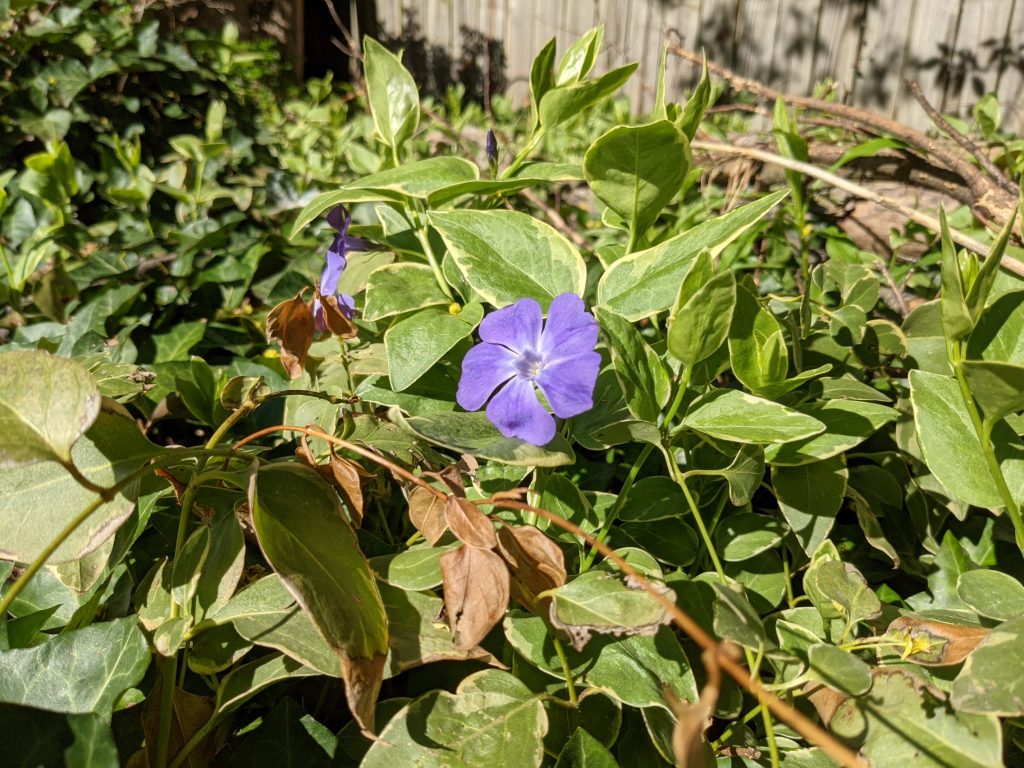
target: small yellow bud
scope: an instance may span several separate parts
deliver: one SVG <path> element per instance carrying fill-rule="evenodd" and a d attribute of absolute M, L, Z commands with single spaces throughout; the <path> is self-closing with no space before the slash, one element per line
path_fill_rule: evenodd
<path fill-rule="evenodd" d="M 450 315 L 456 315 L 460 314 L 462 310 L 462 306 L 456 302 L 453 302 L 449 305 L 448 310 Z"/>

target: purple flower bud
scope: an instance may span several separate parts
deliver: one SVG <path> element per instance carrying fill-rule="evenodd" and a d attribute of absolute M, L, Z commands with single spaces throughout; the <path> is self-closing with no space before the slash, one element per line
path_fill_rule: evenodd
<path fill-rule="evenodd" d="M 498 144 L 493 129 L 488 129 L 486 136 L 486 141 L 485 145 L 487 157 L 489 162 L 492 166 L 496 166 L 498 159 Z"/>
<path fill-rule="evenodd" d="M 487 416 L 502 434 L 536 445 L 545 445 L 553 439 L 556 431 L 554 419 L 541 404 L 534 389 L 536 384 L 558 418 L 569 418 L 593 407 L 593 393 L 602 358 L 595 350 L 599 325 L 576 294 L 566 293 L 555 298 L 550 305 L 547 322 L 543 324 L 541 306 L 533 298 L 525 298 L 490 314 L 481 323 L 479 331 L 481 341 L 464 356 L 456 401 L 467 411 L 477 410 L 487 404 Z"/>

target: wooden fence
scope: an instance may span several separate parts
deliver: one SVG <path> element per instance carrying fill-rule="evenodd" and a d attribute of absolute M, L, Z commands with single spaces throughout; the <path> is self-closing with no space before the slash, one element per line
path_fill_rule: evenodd
<path fill-rule="evenodd" d="M 704 50 L 709 59 L 788 93 L 810 95 L 818 81 L 834 79 L 840 101 L 876 110 L 918 128 L 929 122 L 902 81 L 906 78 L 920 82 L 926 97 L 943 113 L 966 115 L 982 93 L 996 91 L 1002 110 L 1004 128 L 1024 133 L 1024 0 L 376 0 L 375 17 L 365 27 L 407 49 L 406 60 L 438 83 L 460 81 L 486 88 L 503 88 L 519 104 L 526 103 L 531 59 L 552 36 L 557 37 L 560 53 L 576 37 L 597 24 L 605 24 L 604 48 L 598 67 L 609 68 L 635 60 L 641 65 L 626 91 L 639 111 L 651 108 L 661 47 L 667 40 L 692 51 Z M 682 100 L 696 78 L 693 64 L 670 56 L 667 81 L 672 99 Z"/>

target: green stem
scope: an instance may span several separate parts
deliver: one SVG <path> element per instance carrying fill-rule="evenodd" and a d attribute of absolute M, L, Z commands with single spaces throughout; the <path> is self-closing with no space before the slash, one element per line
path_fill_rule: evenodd
<path fill-rule="evenodd" d="M 716 752 L 735 732 L 739 728 L 758 716 L 763 708 L 763 705 L 759 704 L 745 714 L 741 721 L 732 724 L 715 740 L 711 744 L 712 749 Z"/>
<path fill-rule="evenodd" d="M 559 639 L 554 634 L 550 634 L 557 655 L 560 661 L 567 687 L 569 699 L 573 706 L 578 706 L 578 698 L 574 683 L 572 671 L 563 646 Z"/>
<path fill-rule="evenodd" d="M 721 581 L 725 582 L 726 578 L 721 562 L 714 547 L 708 530 L 704 522 L 698 507 L 677 464 L 674 460 L 669 463 L 674 479 L 683 491 L 698 528 L 701 537 L 704 543 L 714 567 Z"/>
<path fill-rule="evenodd" d="M 610 533 L 612 527 L 615 523 L 628 494 L 640 470 L 654 448 L 653 444 L 647 443 L 632 466 L 613 504 L 608 513 L 607 518 L 595 537 L 598 543 L 604 543 Z M 592 546 L 581 563 L 580 573 L 586 573 L 592 565 L 598 553 L 596 546 Z"/>
<path fill-rule="evenodd" d="M 522 165 L 539 143 L 544 134 L 544 128 L 538 128 L 534 133 L 527 145 L 520 152 L 509 166 L 505 170 L 501 175 L 502 179 L 510 178 Z"/>
<path fill-rule="evenodd" d="M 441 266 L 434 253 L 429 241 L 429 232 L 418 211 L 410 207 L 409 210 L 412 216 L 416 230 L 416 235 L 437 282 L 440 288 L 449 300 L 454 301 L 454 296 L 442 270 Z"/>
<path fill-rule="evenodd" d="M 778 768 L 780 764 L 780 757 L 774 731 L 773 719 L 770 711 L 761 700 L 761 715 L 764 726 L 772 768 Z M 746 660 L 752 676 L 760 683 L 760 675 L 759 671 L 760 661 L 754 659 L 752 652 L 748 649 L 744 649 Z"/>

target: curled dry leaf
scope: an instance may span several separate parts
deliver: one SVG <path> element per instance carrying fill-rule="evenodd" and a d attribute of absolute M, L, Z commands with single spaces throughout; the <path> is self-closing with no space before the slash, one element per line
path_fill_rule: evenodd
<path fill-rule="evenodd" d="M 444 516 L 448 527 L 459 540 L 470 546 L 491 549 L 497 545 L 497 541 L 492 523 L 487 516 L 475 505 L 466 499 L 452 495 L 448 497 L 444 510 Z"/>
<path fill-rule="evenodd" d="M 567 578 L 563 553 L 556 543 L 534 526 L 503 526 L 497 533 L 499 551 L 509 565 L 512 574 L 511 593 L 515 600 L 528 608 L 532 608 L 539 594 L 563 585 Z M 547 603 L 546 598 L 540 605 Z"/>
<path fill-rule="evenodd" d="M 827 726 L 839 708 L 850 696 L 821 683 L 815 682 L 809 682 L 803 688 L 803 692 L 808 700 L 814 707 L 823 724 Z"/>
<path fill-rule="evenodd" d="M 505 615 L 510 595 L 510 579 L 507 566 L 500 556 L 489 550 L 477 547 L 463 545 L 443 554 L 439 560 L 443 583 L 445 608 L 453 631 L 456 635 L 456 649 L 465 650 L 475 647 Z"/>
<path fill-rule="evenodd" d="M 721 688 L 721 671 L 718 661 L 719 649 L 707 649 L 702 655 L 703 664 L 708 676 L 707 681 L 701 690 L 699 700 L 693 703 L 687 702 L 679 698 L 672 686 L 664 685 L 664 692 L 666 703 L 677 719 L 672 736 L 672 746 L 677 766 L 699 766 L 708 764 L 713 756 L 704 736 L 704 732 L 710 726 Z"/>
<path fill-rule="evenodd" d="M 903 659 L 925 666 L 948 666 L 962 663 L 970 654 L 989 634 L 991 630 L 983 627 L 957 625 L 909 616 L 905 616 L 896 619 L 890 623 L 886 634 L 896 640 L 904 642 Z"/>
<path fill-rule="evenodd" d="M 281 344 L 281 361 L 290 378 L 295 379 L 302 375 L 307 354 L 312 342 L 315 327 L 313 313 L 308 303 L 303 300 L 300 292 L 295 298 L 284 301 L 275 306 L 267 316 L 266 325 L 266 334 L 268 342 Z"/>
<path fill-rule="evenodd" d="M 361 485 L 361 472 L 359 466 L 354 462 L 339 456 L 332 449 L 329 466 L 330 474 L 329 480 L 339 491 L 343 501 L 350 514 L 354 528 L 359 528 L 363 519 L 364 503 Z"/>
<path fill-rule="evenodd" d="M 409 494 L 408 500 L 410 520 L 426 541 L 432 545 L 436 544 L 447 529 L 447 524 L 445 518 L 445 502 L 434 493 L 417 485 Z"/>
<path fill-rule="evenodd" d="M 355 337 L 358 333 L 357 328 L 342 310 L 338 302 L 338 297 L 333 295 L 329 296 L 321 296 L 318 287 L 315 291 L 315 298 L 319 299 L 323 312 L 324 325 L 334 335 L 340 338 L 346 339 Z"/>

